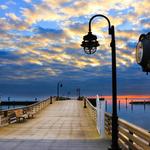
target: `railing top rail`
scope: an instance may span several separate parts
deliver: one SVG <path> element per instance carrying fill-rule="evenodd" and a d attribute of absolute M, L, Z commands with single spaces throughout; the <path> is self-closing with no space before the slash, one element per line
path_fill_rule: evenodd
<path fill-rule="evenodd" d="M 118 119 L 119 123 L 123 124 L 127 126 L 131 126 L 130 127 L 136 130 L 140 130 L 142 132 L 147 132 L 148 134 L 149 131 L 140 127 L 133 124 L 123 119 L 119 118 Z M 149 132 L 149 134 L 150 134 L 150 133 Z"/>
<path fill-rule="evenodd" d="M 146 142 L 150 143 L 150 135 L 149 131 L 138 126 L 127 121 L 123 119 L 118 118 L 119 130 L 120 132 L 124 131 L 127 133 L 124 135 L 128 137 L 128 133 L 133 133 L 133 138 L 135 137 L 145 140 L 143 141 L 148 141 Z M 105 111 L 105 115 L 106 119 L 109 118 L 111 119 L 112 117 L 110 113 L 106 112 Z M 111 127 L 111 124 L 110 125 Z"/>
<path fill-rule="evenodd" d="M 5 112 L 10 111 L 21 109 L 28 109 L 37 105 L 43 102 L 49 100 L 47 99 L 43 99 L 45 100 L 37 101 L 37 102 L 27 106 L 25 106 L 14 108 L 9 109 L 1 110 L 1 112 Z"/>
<path fill-rule="evenodd" d="M 142 137 L 144 139 L 149 140 L 150 143 L 150 135 L 149 131 L 138 126 L 128 122 L 124 120 L 119 118 L 118 121 L 120 126 L 125 127 L 123 128 L 127 129 L 140 137 Z"/>
<path fill-rule="evenodd" d="M 149 135 L 150 135 L 149 131 L 140 127 L 125 120 L 120 118 L 118 118 L 118 120 L 119 124 L 123 125 L 127 127 L 131 127 L 132 129 L 140 131 L 141 133 L 145 133 L 144 132 L 148 134 Z M 107 112 L 105 112 L 106 118 L 107 116 L 111 118 L 112 117 L 111 113 Z"/>

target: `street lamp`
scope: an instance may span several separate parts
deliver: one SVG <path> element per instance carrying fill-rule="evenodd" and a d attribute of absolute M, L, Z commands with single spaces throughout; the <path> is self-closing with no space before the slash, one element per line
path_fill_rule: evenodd
<path fill-rule="evenodd" d="M 67 93 L 68 99 L 71 93 L 69 90 Z"/>
<path fill-rule="evenodd" d="M 37 101 L 37 97 L 35 97 L 35 101 Z"/>
<path fill-rule="evenodd" d="M 141 34 L 139 38 L 139 40 L 136 47 L 136 60 L 139 65 L 141 65 L 143 72 L 147 72 L 147 75 L 149 71 L 150 73 L 150 32 L 146 34 Z"/>
<path fill-rule="evenodd" d="M 80 92 L 80 88 L 78 88 L 76 89 L 78 97 L 77 99 L 80 100 L 81 99 Z"/>
<path fill-rule="evenodd" d="M 89 24 L 89 30 L 88 34 L 83 37 L 83 41 L 81 45 L 84 49 L 85 53 L 90 54 L 92 54 L 96 52 L 98 46 L 100 46 L 100 45 L 97 40 L 97 38 L 96 36 L 92 34 L 91 28 L 91 24 L 92 20 L 96 17 L 102 17 L 106 19 L 108 23 L 108 32 L 110 36 L 111 34 L 111 41 L 110 45 L 112 54 L 112 144 L 109 150 L 120 150 L 118 143 L 118 123 L 117 106 L 117 88 L 116 71 L 116 54 L 115 37 L 115 30 L 113 25 L 112 25 L 107 17 L 101 14 L 97 14 L 99 15 L 95 15 L 90 19 Z"/>
<path fill-rule="evenodd" d="M 59 91 L 60 93 L 59 88 L 63 86 L 61 82 L 59 81 L 57 84 L 57 100 L 59 100 Z"/>

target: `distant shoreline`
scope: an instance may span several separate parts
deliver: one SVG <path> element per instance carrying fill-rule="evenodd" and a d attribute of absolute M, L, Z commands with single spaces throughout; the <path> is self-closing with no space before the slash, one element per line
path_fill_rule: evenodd
<path fill-rule="evenodd" d="M 30 105 L 36 103 L 38 101 L 2 101 L 1 100 L 0 105 L 3 106 L 16 105 Z"/>

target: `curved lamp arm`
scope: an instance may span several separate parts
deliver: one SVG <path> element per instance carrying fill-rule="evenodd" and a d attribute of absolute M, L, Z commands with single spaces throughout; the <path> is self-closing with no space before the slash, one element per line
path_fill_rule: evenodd
<path fill-rule="evenodd" d="M 111 34 L 111 24 L 109 19 L 105 16 L 101 14 L 97 14 L 99 15 L 95 15 L 90 19 L 89 24 L 89 32 L 91 32 L 91 23 L 94 18 L 98 17 L 102 17 L 106 19 L 108 23 L 109 29 L 109 34 Z"/>

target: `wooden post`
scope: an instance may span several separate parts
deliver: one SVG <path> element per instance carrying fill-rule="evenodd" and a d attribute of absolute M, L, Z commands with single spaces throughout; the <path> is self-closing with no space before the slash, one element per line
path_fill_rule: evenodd
<path fill-rule="evenodd" d="M 105 110 L 107 113 L 107 99 L 105 102 Z"/>
<path fill-rule="evenodd" d="M 131 100 L 131 109 L 133 112 L 133 100 Z"/>
<path fill-rule="evenodd" d="M 120 110 L 120 99 L 119 101 L 119 112 Z"/>
<path fill-rule="evenodd" d="M 52 104 L 52 96 L 50 96 L 50 104 Z"/>
<path fill-rule="evenodd" d="M 133 142 L 130 138 L 129 141 L 130 142 L 133 144 Z M 133 132 L 129 131 L 130 134 L 133 135 Z M 129 150 L 132 150 L 131 146 L 130 148 L 129 146 Z"/>
<path fill-rule="evenodd" d="M 8 115 L 8 111 L 4 111 L 4 117 L 7 117 Z"/>
<path fill-rule="evenodd" d="M 144 99 L 144 112 L 146 108 L 146 103 Z"/>
<path fill-rule="evenodd" d="M 86 99 L 84 97 L 84 108 L 87 108 L 86 103 Z"/>
<path fill-rule="evenodd" d="M 128 107 L 127 99 L 128 100 L 126 97 L 126 111 Z"/>

